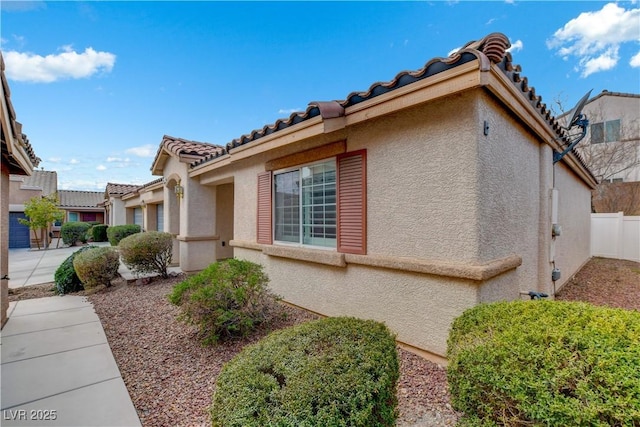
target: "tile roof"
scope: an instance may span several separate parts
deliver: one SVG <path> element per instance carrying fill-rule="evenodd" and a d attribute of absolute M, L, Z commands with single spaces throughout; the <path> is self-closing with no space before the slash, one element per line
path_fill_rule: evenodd
<path fill-rule="evenodd" d="M 221 146 L 209 143 L 195 141 L 164 135 L 152 164 L 151 170 L 153 171 L 163 157 L 163 153 L 169 153 L 181 159 L 191 162 L 198 161 L 211 156 L 218 156 L 225 153 L 225 148 Z"/>
<path fill-rule="evenodd" d="M 521 69 L 519 65 L 513 65 L 511 55 L 507 50 L 511 45 L 506 35 L 499 33 L 492 33 L 479 40 L 469 42 L 456 52 L 445 58 L 437 57 L 430 60 L 420 69 L 413 71 L 403 71 L 399 73 L 389 82 L 378 82 L 371 85 L 367 91 L 361 92 L 351 92 L 343 101 L 311 102 L 305 112 L 295 112 L 286 119 L 279 119 L 273 124 L 251 132 L 233 140 L 227 144 L 224 150 L 210 154 L 204 158 L 191 162 L 191 167 L 210 161 L 227 153 L 232 149 L 259 139 L 319 115 L 325 118 L 339 117 L 344 114 L 344 109 L 351 106 L 365 101 L 442 72 L 479 59 L 481 70 L 488 70 L 492 63 L 497 65 L 508 77 L 516 87 L 545 120 L 558 136 L 558 139 L 567 139 L 566 134 L 557 120 L 552 116 L 551 112 L 542 101 L 542 97 L 535 95 L 535 89 L 529 86 L 527 78 L 520 75 Z M 586 167 L 583 159 L 574 148 L 574 153 L 581 163 Z"/>
<path fill-rule="evenodd" d="M 36 156 L 26 134 L 22 133 L 22 124 L 16 120 L 16 114 L 11 101 L 10 89 L 5 74 L 5 64 L 2 52 L 0 52 L 0 81 L 4 95 L 4 101 L 6 105 L 9 118 L 9 125 L 14 136 L 20 146 L 24 151 L 28 160 L 31 164 L 31 169 L 37 167 L 41 160 L 40 158 Z M 26 172 L 23 165 L 15 157 L 15 153 L 10 152 L 11 147 L 7 145 L 6 137 L 3 128 L 1 149 L 3 161 L 6 161 L 9 166 L 10 173 L 19 173 Z"/>
<path fill-rule="evenodd" d="M 606 96 L 627 97 L 636 98 L 640 98 L 640 94 L 625 93 L 617 92 L 611 92 L 607 90 L 603 90 L 601 93 L 591 98 L 587 101 L 587 104 L 592 102 L 598 99 L 599 98 Z"/>
<path fill-rule="evenodd" d="M 102 196 L 107 198 L 111 196 L 123 195 L 130 192 L 135 191 L 140 187 L 139 185 L 127 184 L 107 183 L 105 192 Z"/>
<path fill-rule="evenodd" d="M 95 208 L 104 201 L 104 193 L 102 192 L 68 190 L 58 190 L 59 204 L 60 208 L 68 208 L 72 207 L 79 208 Z"/>
<path fill-rule="evenodd" d="M 43 196 L 47 196 L 56 192 L 57 190 L 57 171 L 52 171 L 34 170 L 31 176 L 24 176 L 22 185 L 21 183 L 21 188 L 26 187 L 34 187 L 41 188 Z"/>

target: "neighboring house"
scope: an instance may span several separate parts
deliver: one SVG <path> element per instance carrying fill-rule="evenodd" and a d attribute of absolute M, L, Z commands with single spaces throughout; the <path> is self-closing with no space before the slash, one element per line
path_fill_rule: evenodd
<path fill-rule="evenodd" d="M 580 152 L 598 180 L 613 182 L 627 182 L 640 181 L 640 94 L 633 94 L 603 91 L 588 101 L 583 110 L 589 121 L 589 130 L 584 142 L 580 144 Z"/>
<path fill-rule="evenodd" d="M 104 206 L 106 215 L 106 224 L 111 225 L 122 225 L 127 224 L 127 217 L 122 196 L 136 190 L 141 186 L 137 185 L 126 184 L 108 183 L 104 192 L 102 205 Z"/>
<path fill-rule="evenodd" d="M 31 176 L 17 175 L 10 175 L 9 198 L 9 209 L 10 213 L 9 232 L 9 248 L 24 248 L 35 247 L 36 243 L 34 233 L 27 226 L 20 223 L 19 219 L 27 219 L 25 212 L 25 205 L 34 197 L 49 196 L 57 192 L 57 174 L 55 171 L 33 170 Z M 46 237 L 46 232 L 45 235 L 39 234 L 38 239 L 42 242 Z"/>
<path fill-rule="evenodd" d="M 9 216 L 10 176 L 12 174 L 29 176 L 33 173 L 33 169 L 38 166 L 40 160 L 35 154 L 26 136 L 22 132 L 22 126 L 16 119 L 16 114 L 10 98 L 10 91 L 5 74 L 5 62 L 0 51 L 0 132 L 2 159 L 1 163 L 0 186 L 0 278 L 1 324 L 3 327 L 7 319 L 8 299 L 8 279 Z"/>
<path fill-rule="evenodd" d="M 593 173 L 601 184 L 593 191 L 592 210 L 598 213 L 607 213 L 623 211 L 627 215 L 640 215 L 640 94 L 633 94 L 603 91 L 588 101 L 583 111 L 590 122 L 588 133 L 578 149 Z"/>
<path fill-rule="evenodd" d="M 589 259 L 590 193 L 597 182 L 574 149 L 554 165 L 553 151 L 560 151 L 565 132 L 512 61 L 507 37 L 495 32 L 447 57 L 431 59 L 421 70 L 401 72 L 389 82 L 373 84 L 367 91 L 350 93 L 343 101 L 312 102 L 307 109 L 232 141 L 224 147 L 164 136 L 152 165 L 152 174 L 164 177 L 161 182 L 122 197 L 129 209 L 163 200 L 164 230 L 174 234 L 178 252 L 173 254 L 184 272 L 195 272 L 220 259 L 237 257 L 263 264 L 273 290 L 288 302 L 327 316 L 347 315 L 384 321 L 407 347 L 443 361 L 450 323 L 466 309 L 483 302 L 528 298 L 530 290 L 552 295 Z M 554 223 L 562 226 L 561 234 L 552 233 Z"/>
<path fill-rule="evenodd" d="M 64 222 L 76 221 L 89 222 L 96 222 L 105 223 L 105 208 L 101 205 L 104 200 L 104 192 L 68 190 L 58 190 L 59 208 L 65 211 L 65 215 Z"/>

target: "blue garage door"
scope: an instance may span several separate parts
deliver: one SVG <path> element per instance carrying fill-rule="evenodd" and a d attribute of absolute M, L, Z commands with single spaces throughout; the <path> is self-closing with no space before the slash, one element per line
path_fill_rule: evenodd
<path fill-rule="evenodd" d="M 30 231 L 29 227 L 19 223 L 18 218 L 25 218 L 26 220 L 26 215 L 22 212 L 10 212 L 9 221 L 9 248 L 30 248 Z"/>

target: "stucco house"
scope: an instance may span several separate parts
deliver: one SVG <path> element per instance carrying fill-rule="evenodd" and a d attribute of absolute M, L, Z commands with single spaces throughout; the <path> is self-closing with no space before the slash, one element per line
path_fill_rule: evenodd
<path fill-rule="evenodd" d="M 0 134 L 2 158 L 1 163 L 0 186 L 0 274 L 1 327 L 7 321 L 8 298 L 8 257 L 9 235 L 9 202 L 10 174 L 31 176 L 34 168 L 38 166 L 40 160 L 36 155 L 27 137 L 22 132 L 22 126 L 16 119 L 16 114 L 11 101 L 9 85 L 5 75 L 5 65 L 3 57 L 0 51 Z"/>
<path fill-rule="evenodd" d="M 137 190 L 140 185 L 108 183 L 105 190 L 101 206 L 104 206 L 106 217 L 106 224 L 111 225 L 123 225 L 128 223 L 125 208 L 122 199 L 123 195 Z"/>
<path fill-rule="evenodd" d="M 224 147 L 165 136 L 150 169 L 163 180 L 124 199 L 129 209 L 162 202 L 164 229 L 175 236 L 178 263 L 184 272 L 196 272 L 217 260 L 238 256 L 264 265 L 272 287 L 287 302 L 327 316 L 348 315 L 385 321 L 405 347 L 443 362 L 450 323 L 466 309 L 483 302 L 526 298 L 531 290 L 552 296 L 589 258 L 590 192 L 597 182 L 577 152 L 570 152 L 554 165 L 553 151 L 561 152 L 566 142 L 565 132 L 506 51 L 511 46 L 506 35 L 494 33 L 469 44 L 447 58 L 434 58 L 417 71 L 403 71 L 387 82 L 373 84 L 367 91 L 350 93 L 341 101 L 313 102 L 303 111 L 235 139 Z"/>
<path fill-rule="evenodd" d="M 93 222 L 105 223 L 105 209 L 102 203 L 104 200 L 104 192 L 72 190 L 58 190 L 59 208 L 65 211 L 65 215 L 64 222 L 72 221 Z"/>
<path fill-rule="evenodd" d="M 20 223 L 19 219 L 27 219 L 25 212 L 25 204 L 29 202 L 33 197 L 49 196 L 57 193 L 57 174 L 55 171 L 33 170 L 31 175 L 22 175 L 14 174 L 10 175 L 9 196 L 9 248 L 27 248 L 36 246 L 36 242 L 34 234 L 29 227 Z M 46 233 L 40 232 L 38 236 L 39 241 L 43 242 L 46 237 Z"/>

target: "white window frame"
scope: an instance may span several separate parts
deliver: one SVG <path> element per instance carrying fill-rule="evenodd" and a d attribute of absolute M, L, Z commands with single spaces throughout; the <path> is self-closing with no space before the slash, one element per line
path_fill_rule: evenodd
<path fill-rule="evenodd" d="M 338 196 L 337 191 L 337 161 L 336 157 L 331 157 L 316 161 L 273 171 L 272 188 L 272 240 L 274 244 L 285 246 L 316 249 L 332 251 L 337 251 L 337 200 Z M 336 214 L 336 235 L 333 246 L 326 246 L 309 244 L 303 243 L 304 234 L 303 227 L 303 215 L 302 172 L 303 167 L 312 167 L 316 165 L 329 163 L 333 162 L 336 175 L 335 187 L 336 207 L 335 216 Z M 276 239 L 276 175 L 287 173 L 293 171 L 299 171 L 299 210 L 298 214 L 299 236 L 298 242 L 285 241 Z"/>

